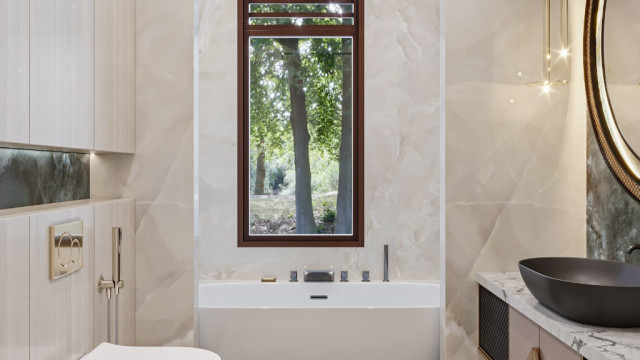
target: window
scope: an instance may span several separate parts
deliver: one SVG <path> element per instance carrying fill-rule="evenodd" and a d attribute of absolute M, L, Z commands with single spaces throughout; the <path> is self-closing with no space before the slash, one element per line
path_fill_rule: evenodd
<path fill-rule="evenodd" d="M 342 246 L 364 246 L 364 216 L 363 61 L 363 0 L 239 0 L 239 41 L 238 198 L 238 246 Z"/>

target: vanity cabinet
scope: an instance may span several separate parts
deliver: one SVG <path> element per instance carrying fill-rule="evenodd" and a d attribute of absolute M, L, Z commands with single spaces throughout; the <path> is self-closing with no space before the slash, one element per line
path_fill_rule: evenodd
<path fill-rule="evenodd" d="M 0 142 L 5 146 L 72 149 L 90 151 L 133 153 L 135 133 L 135 0 L 2 0 L 0 4 Z"/>
<path fill-rule="evenodd" d="M 135 116 L 134 112 L 135 104 L 135 25 L 135 5 L 134 0 L 95 0 L 95 150 L 112 152 L 131 153 L 135 152 Z"/>
<path fill-rule="evenodd" d="M 93 149 L 94 143 L 94 0 L 30 0 L 30 144 L 75 149 Z"/>
<path fill-rule="evenodd" d="M 29 143 L 29 2 L 24 0 L 2 0 L 0 4 L 0 142 L 19 143 Z"/>
<path fill-rule="evenodd" d="M 510 306 L 509 311 L 509 359 L 514 360 L 583 360 L 582 356 L 543 329 L 516 310 Z"/>
<path fill-rule="evenodd" d="M 539 326 L 528 319 L 517 311 L 510 307 L 509 308 L 509 359 L 518 359 L 527 360 L 532 352 L 540 348 L 540 330 Z"/>
<path fill-rule="evenodd" d="M 497 360 L 585 360 L 582 356 L 518 311 L 481 286 L 479 286 L 479 351 L 486 359 Z"/>

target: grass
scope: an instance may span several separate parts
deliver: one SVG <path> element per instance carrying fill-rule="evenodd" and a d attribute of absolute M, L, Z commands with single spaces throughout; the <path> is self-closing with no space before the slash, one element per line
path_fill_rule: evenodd
<path fill-rule="evenodd" d="M 253 234 L 296 234 L 295 219 L 295 197 L 292 195 L 252 195 L 250 198 L 250 232 Z M 313 209 L 316 225 L 320 234 L 333 234 L 335 227 L 335 215 L 337 200 L 337 192 L 314 195 L 312 200 L 313 202 Z"/>

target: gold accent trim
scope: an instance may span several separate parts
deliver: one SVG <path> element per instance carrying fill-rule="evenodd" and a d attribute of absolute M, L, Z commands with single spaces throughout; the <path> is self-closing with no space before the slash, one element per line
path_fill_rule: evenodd
<path fill-rule="evenodd" d="M 563 86 L 568 84 L 568 80 L 554 81 L 549 82 L 545 81 L 539 81 L 526 83 L 526 86 L 533 87 L 542 87 L 546 85 L 550 87 L 554 87 Z"/>
<path fill-rule="evenodd" d="M 494 360 L 479 346 L 478 345 L 477 349 L 481 356 L 482 356 L 487 360 Z"/>
<path fill-rule="evenodd" d="M 604 25 L 607 0 L 587 0 L 586 5 L 584 35 L 584 66 L 587 101 L 592 124 L 597 141 L 604 158 L 611 171 L 624 188 L 636 199 L 640 201 L 640 158 L 630 147 L 624 138 L 616 122 L 615 115 L 610 102 L 607 90 L 603 48 L 604 34 Z"/>
<path fill-rule="evenodd" d="M 528 355 L 527 360 L 540 360 L 540 348 L 536 347 L 533 347 Z"/>
<path fill-rule="evenodd" d="M 50 227 L 50 279 L 55 280 L 82 269 L 83 265 L 83 221 L 79 221 L 70 223 L 53 226 Z"/>
<path fill-rule="evenodd" d="M 265 283 L 266 282 L 270 283 L 274 283 L 276 282 L 276 278 L 274 277 L 263 277 L 261 280 L 261 282 Z"/>

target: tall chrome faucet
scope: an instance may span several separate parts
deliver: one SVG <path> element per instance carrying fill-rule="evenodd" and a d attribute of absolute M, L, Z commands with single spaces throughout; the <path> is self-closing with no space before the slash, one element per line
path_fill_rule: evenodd
<path fill-rule="evenodd" d="M 388 265 L 388 249 L 389 245 L 385 244 L 384 247 L 384 276 L 383 281 L 385 282 L 389 282 Z"/>

